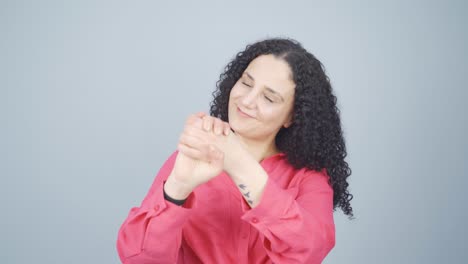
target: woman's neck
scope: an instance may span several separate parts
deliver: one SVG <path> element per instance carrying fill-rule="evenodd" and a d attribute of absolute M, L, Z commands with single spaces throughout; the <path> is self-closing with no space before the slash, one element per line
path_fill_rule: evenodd
<path fill-rule="evenodd" d="M 242 143 L 244 143 L 244 146 L 253 157 L 259 162 L 266 158 L 278 153 L 279 153 L 279 150 L 278 150 L 274 141 L 274 137 L 272 140 L 259 142 L 259 141 L 254 140 L 242 137 L 243 136 L 238 135 L 239 138 Z"/>

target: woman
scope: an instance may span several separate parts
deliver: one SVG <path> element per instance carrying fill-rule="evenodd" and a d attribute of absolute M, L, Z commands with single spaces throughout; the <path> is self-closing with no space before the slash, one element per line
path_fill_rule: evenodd
<path fill-rule="evenodd" d="M 338 206 L 346 215 L 353 216 L 347 179 L 352 172 L 344 160 L 346 154 L 345 145 L 340 124 L 339 113 L 329 80 L 323 70 L 322 64 L 296 41 L 289 39 L 267 39 L 248 46 L 229 63 L 217 84 L 210 110 L 211 116 L 200 113 L 189 116 L 180 137 L 177 149 L 162 166 L 141 206 L 132 209 L 119 231 L 117 246 L 122 263 L 320 263 L 335 245 L 335 231 L 333 213 Z"/>

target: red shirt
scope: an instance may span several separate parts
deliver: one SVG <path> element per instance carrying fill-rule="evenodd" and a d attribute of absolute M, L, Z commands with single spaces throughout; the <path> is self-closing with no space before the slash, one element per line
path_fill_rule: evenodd
<path fill-rule="evenodd" d="M 225 172 L 206 183 L 199 186 L 192 192 L 183 206 L 178 206 L 165 200 L 163 194 L 163 185 L 172 170 L 177 152 L 172 154 L 159 171 L 148 193 L 139 207 L 132 208 L 127 218 L 122 225 L 118 233 L 117 248 L 121 261 L 127 264 L 160 263 L 214 263 L 218 264 L 229 263 L 320 263 L 335 245 L 335 229 L 333 215 L 333 190 L 328 183 L 328 176 L 325 169 L 320 172 L 304 169 L 294 169 L 287 161 L 284 153 L 278 153 L 259 162 L 269 176 L 268 180 L 259 204 L 254 208 L 250 208 L 243 198 L 237 187 Z"/>

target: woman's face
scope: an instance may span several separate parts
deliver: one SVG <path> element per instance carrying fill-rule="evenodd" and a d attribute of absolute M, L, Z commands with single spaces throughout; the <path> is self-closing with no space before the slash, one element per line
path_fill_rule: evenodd
<path fill-rule="evenodd" d="M 257 140 L 272 140 L 283 126 L 287 127 L 291 124 L 294 101 L 295 84 L 291 78 L 292 74 L 289 65 L 284 60 L 276 58 L 272 55 L 262 55 L 252 60 L 240 78 L 233 87 L 230 93 L 229 106 L 228 113 L 230 126 L 236 133 L 244 137 Z"/>

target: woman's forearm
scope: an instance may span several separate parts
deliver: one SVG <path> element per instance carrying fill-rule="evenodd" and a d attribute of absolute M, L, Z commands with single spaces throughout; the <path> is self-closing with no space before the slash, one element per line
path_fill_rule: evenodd
<path fill-rule="evenodd" d="M 181 200 L 186 199 L 190 194 L 193 190 L 193 188 L 182 182 L 177 180 L 175 176 L 174 175 L 174 171 L 172 171 L 169 176 L 168 178 L 165 182 L 163 188 L 164 188 L 164 192 L 172 198 L 174 199 Z"/>
<path fill-rule="evenodd" d="M 236 185 L 246 201 L 252 209 L 253 208 L 258 205 L 260 201 L 265 187 L 268 179 L 268 175 L 261 165 L 252 157 L 249 155 L 245 155 L 239 154 L 237 161 L 237 166 L 232 166 L 227 172 Z"/>

